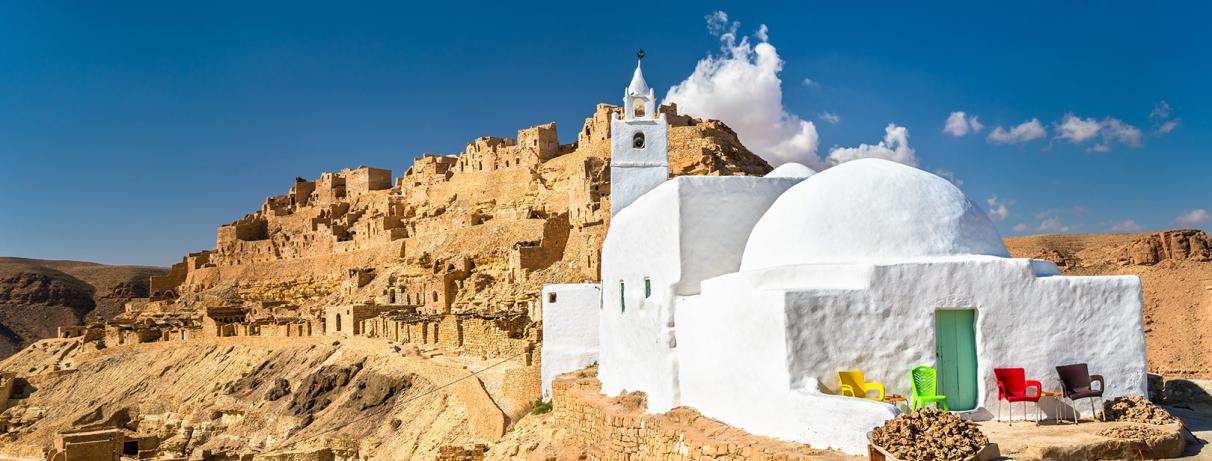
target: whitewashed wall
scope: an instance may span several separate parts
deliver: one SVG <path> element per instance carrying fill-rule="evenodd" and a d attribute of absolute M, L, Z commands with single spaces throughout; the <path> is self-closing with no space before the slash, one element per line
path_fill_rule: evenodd
<path fill-rule="evenodd" d="M 865 450 L 864 433 L 895 414 L 890 406 L 821 394 L 837 392 L 836 372 L 847 369 L 863 369 L 868 380 L 883 383 L 889 392 L 910 395 L 909 371 L 916 365 L 934 366 L 934 310 L 942 308 L 976 308 L 979 408 L 966 416 L 977 419 L 989 418 L 996 407 L 995 367 L 1024 367 L 1030 379 L 1039 379 L 1047 390 L 1059 390 L 1055 365 L 1084 362 L 1107 379 L 1106 397 L 1145 394 L 1145 355 L 1139 280 L 1135 277 L 1056 277 L 1054 264 L 1042 261 L 986 257 L 957 257 L 842 268 L 837 265 L 808 265 L 730 274 L 703 282 L 702 295 L 685 298 L 676 316 L 681 403 L 732 425 L 757 433 L 860 454 Z M 824 278 L 839 287 L 830 289 L 812 281 Z M 795 279 L 806 281 L 801 289 L 790 286 Z"/>
<path fill-rule="evenodd" d="M 543 330 L 543 342 L 541 353 L 542 394 L 544 401 L 550 401 L 552 379 L 558 375 L 587 367 L 598 361 L 599 352 L 599 320 L 601 305 L 601 289 L 599 284 L 556 284 L 544 286 L 542 294 Z M 551 304 L 551 294 L 555 294 L 555 302 Z"/>
<path fill-rule="evenodd" d="M 798 182 L 798 178 L 708 177 L 680 177 L 666 182 L 642 197 L 614 217 L 603 245 L 601 338 L 599 378 L 607 395 L 639 390 L 647 393 L 649 412 L 662 412 L 678 405 L 677 364 L 673 352 L 676 347 L 674 316 L 678 296 L 698 293 L 700 280 L 737 270 L 750 230 L 766 209 L 781 193 Z M 626 312 L 621 309 L 620 280 L 626 285 Z M 644 296 L 644 277 L 651 279 L 652 295 L 646 300 Z"/>

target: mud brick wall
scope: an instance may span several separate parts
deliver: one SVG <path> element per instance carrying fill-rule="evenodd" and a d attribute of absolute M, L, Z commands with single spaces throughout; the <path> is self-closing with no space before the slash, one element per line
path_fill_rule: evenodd
<path fill-rule="evenodd" d="M 557 378 L 553 383 L 553 413 L 559 426 L 567 431 L 570 437 L 581 444 L 589 459 L 601 461 L 623 461 L 657 459 L 718 460 L 815 460 L 822 452 L 806 446 L 752 435 L 702 416 L 692 409 L 679 407 L 666 414 L 654 415 L 645 413 L 643 394 L 636 393 L 617 398 L 601 396 L 599 382 L 591 376 L 585 377 L 573 373 Z"/>

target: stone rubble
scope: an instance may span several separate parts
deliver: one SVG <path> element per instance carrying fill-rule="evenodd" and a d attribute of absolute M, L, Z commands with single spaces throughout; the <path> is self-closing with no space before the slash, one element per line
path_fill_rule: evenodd
<path fill-rule="evenodd" d="M 976 454 L 989 442 L 987 438 L 974 423 L 962 420 L 959 416 L 934 408 L 926 408 L 914 412 L 902 414 L 886 422 L 884 426 L 878 427 L 872 431 L 871 438 L 872 443 L 886 450 L 899 459 L 905 461 L 964 460 Z"/>

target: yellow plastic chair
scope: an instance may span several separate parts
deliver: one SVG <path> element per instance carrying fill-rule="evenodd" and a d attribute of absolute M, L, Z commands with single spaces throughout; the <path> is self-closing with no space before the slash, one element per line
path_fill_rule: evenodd
<path fill-rule="evenodd" d="M 885 390 L 881 383 L 867 382 L 864 381 L 864 373 L 860 370 L 838 371 L 839 381 L 841 385 L 841 395 L 863 398 L 871 400 L 882 401 L 885 396 Z M 878 397 L 868 397 L 867 394 L 873 390 L 878 391 Z"/>

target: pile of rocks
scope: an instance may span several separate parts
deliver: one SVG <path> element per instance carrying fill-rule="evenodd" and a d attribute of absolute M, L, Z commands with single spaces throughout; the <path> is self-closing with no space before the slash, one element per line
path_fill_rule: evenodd
<path fill-rule="evenodd" d="M 1165 410 L 1157 406 L 1145 398 L 1137 396 L 1123 396 L 1104 402 L 1104 414 L 1107 421 L 1133 422 L 1162 425 L 1174 423 L 1178 420 L 1172 416 Z"/>
<path fill-rule="evenodd" d="M 875 428 L 871 434 L 871 442 L 899 459 L 907 461 L 922 460 L 964 460 L 977 454 L 989 441 L 974 423 L 962 420 L 959 416 L 933 408 L 926 408 L 914 412 L 902 414 L 888 421 L 881 427 Z"/>

